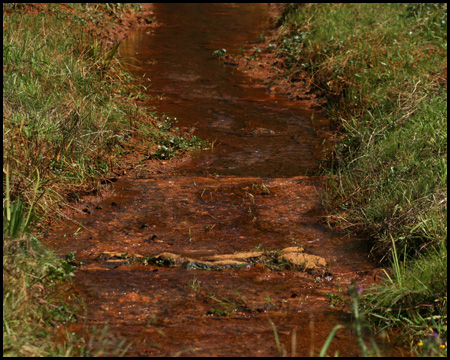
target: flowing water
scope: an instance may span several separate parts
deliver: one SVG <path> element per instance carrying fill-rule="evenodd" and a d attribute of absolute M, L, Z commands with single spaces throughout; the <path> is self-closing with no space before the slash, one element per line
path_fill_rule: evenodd
<path fill-rule="evenodd" d="M 258 46 L 250 43 L 271 26 L 267 4 L 154 4 L 155 17 L 161 26 L 151 31 L 138 32 L 122 44 L 122 54 L 139 61 L 139 67 L 132 71 L 152 81 L 149 93 L 159 113 L 178 118 L 177 126 L 192 130 L 196 135 L 214 142 L 214 149 L 195 153 L 192 159 L 181 163 L 173 174 L 161 173 L 142 179 L 123 178 L 115 183 L 113 195 L 79 218 L 85 229 L 78 231 L 76 225 L 54 229 L 46 240 L 62 254 L 72 251 L 84 265 L 77 271 L 76 282 L 88 305 L 86 323 L 91 326 L 109 323 L 110 331 L 133 342 L 129 355 L 154 356 L 277 356 L 278 352 L 271 320 L 275 324 L 280 341 L 290 355 L 293 341 L 296 354 L 306 356 L 317 354 L 334 325 L 351 322 L 347 310 L 331 308 L 327 292 L 338 294 L 338 285 L 344 290 L 353 280 L 364 287 L 373 282 L 372 272 L 376 267 L 367 259 L 366 241 L 330 231 L 324 224 L 319 194 L 322 180 L 317 174 L 328 124 L 327 120 L 311 110 L 266 91 L 266 87 L 242 74 L 233 63 L 226 63 L 211 54 L 222 47 L 232 53 L 239 53 L 239 46 Z M 273 250 L 299 245 L 308 253 L 325 258 L 329 264 L 326 273 L 318 274 L 287 267 L 274 269 L 259 263 L 241 267 L 214 268 L 206 270 L 184 265 L 163 266 L 138 263 L 116 256 L 127 253 L 148 257 L 167 252 L 195 259 L 221 254 L 259 250 Z M 341 330 L 331 345 L 329 354 L 352 356 L 361 354 L 352 330 Z"/>

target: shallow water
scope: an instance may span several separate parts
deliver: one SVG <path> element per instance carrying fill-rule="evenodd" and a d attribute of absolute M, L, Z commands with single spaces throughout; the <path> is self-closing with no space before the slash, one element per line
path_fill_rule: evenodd
<path fill-rule="evenodd" d="M 156 20 L 162 25 L 152 31 L 145 30 L 130 37 L 122 46 L 122 54 L 140 64 L 133 72 L 151 80 L 149 94 L 156 98 L 151 103 L 160 112 L 179 119 L 177 126 L 190 129 L 197 135 L 215 142 L 214 150 L 198 151 L 192 160 L 180 164 L 175 175 L 162 173 L 143 179 L 122 178 L 115 183 L 113 195 L 104 200 L 92 211 L 77 218 L 85 227 L 77 232 L 78 225 L 55 228 L 46 240 L 62 254 L 72 251 L 83 265 L 77 272 L 77 285 L 88 303 L 87 324 L 93 326 L 108 323 L 111 331 L 134 343 L 128 355 L 155 356 L 277 356 L 278 352 L 270 319 L 275 323 L 280 340 L 289 355 L 294 336 L 296 355 L 307 356 L 318 353 L 334 325 L 350 322 L 346 309 L 332 309 L 325 293 L 332 292 L 338 295 L 337 284 L 343 289 L 354 281 L 364 287 L 372 283 L 376 266 L 368 260 L 366 240 L 332 232 L 322 224 L 323 211 L 320 205 L 321 178 L 316 175 L 321 155 L 328 121 L 317 113 L 266 91 L 266 86 L 247 77 L 235 68 L 212 56 L 214 50 L 225 48 L 229 52 L 238 54 L 240 46 L 258 46 L 250 43 L 271 26 L 267 4 L 154 4 Z M 175 266 L 142 265 L 110 254 L 137 254 L 145 257 L 168 252 L 193 258 L 214 254 L 229 254 L 257 249 L 275 250 L 296 245 L 301 244 L 307 253 L 323 257 L 329 262 L 329 276 L 319 276 L 294 269 L 272 270 L 260 264 L 238 268 L 208 271 Z M 331 345 L 329 353 L 350 356 L 361 355 L 352 330 L 342 330 Z M 216 310 L 229 309 L 225 316 Z M 393 353 L 393 348 L 387 345 L 387 353 Z"/>
<path fill-rule="evenodd" d="M 134 58 L 141 68 L 137 73 L 143 77 L 151 80 L 150 96 L 161 96 L 163 100 L 155 103 L 159 112 L 178 118 L 178 127 L 195 127 L 195 134 L 216 142 L 214 152 L 203 152 L 195 162 L 189 165 L 189 172 L 208 172 L 226 175 L 271 177 L 285 177 L 308 174 L 317 168 L 317 162 L 321 157 L 322 139 L 315 134 L 328 124 L 325 119 L 316 114 L 314 122 L 310 121 L 313 112 L 288 101 L 286 97 L 269 94 L 265 85 L 255 82 L 237 70 L 236 66 L 228 65 L 211 54 L 218 49 L 226 49 L 228 53 L 240 53 L 239 48 L 244 45 L 252 47 L 259 45 L 254 41 L 270 26 L 267 5 L 246 4 L 234 5 L 226 4 L 198 5 L 192 4 L 156 5 L 156 17 L 163 26 L 152 32 L 142 32 L 131 38 L 122 46 L 122 53 L 129 59 Z"/>

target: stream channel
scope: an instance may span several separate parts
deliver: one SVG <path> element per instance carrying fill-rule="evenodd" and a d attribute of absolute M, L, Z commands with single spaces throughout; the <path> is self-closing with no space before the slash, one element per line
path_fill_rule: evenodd
<path fill-rule="evenodd" d="M 351 323 L 347 308 L 332 308 L 326 292 L 338 294 L 338 286 L 344 291 L 353 281 L 365 287 L 372 283 L 376 266 L 368 260 L 366 240 L 330 231 L 323 223 L 323 210 L 320 204 L 321 178 L 317 173 L 329 122 L 319 113 L 288 100 L 285 95 L 271 94 L 262 83 L 251 79 L 235 67 L 212 55 L 218 48 L 237 55 L 241 46 L 253 47 L 257 38 L 271 26 L 268 4 L 154 4 L 154 15 L 161 27 L 132 34 L 121 46 L 122 55 L 138 60 L 139 67 L 131 70 L 151 80 L 150 95 L 158 113 L 179 119 L 177 125 L 215 143 L 213 149 L 198 151 L 190 159 L 180 162 L 175 171 L 158 173 L 142 178 L 122 177 L 115 183 L 112 195 L 104 199 L 89 213 L 83 213 L 76 218 L 85 228 L 77 232 L 78 225 L 61 225 L 50 232 L 45 241 L 62 254 L 73 252 L 82 265 L 76 272 L 75 282 L 86 300 L 87 312 L 84 323 L 98 327 L 108 324 L 110 331 L 133 343 L 127 355 L 148 356 L 279 356 L 271 320 L 275 326 L 281 343 L 289 356 L 294 346 L 297 357 L 317 354 L 335 325 Z M 338 332 L 327 354 L 350 356 L 361 355 L 353 330 L 343 329 Z M 292 265 L 275 250 L 299 246 L 314 259 L 324 259 L 328 265 L 309 269 Z M 140 257 L 151 257 L 163 253 L 158 264 L 135 260 L 130 254 Z M 168 266 L 161 263 L 175 255 L 178 261 Z"/>

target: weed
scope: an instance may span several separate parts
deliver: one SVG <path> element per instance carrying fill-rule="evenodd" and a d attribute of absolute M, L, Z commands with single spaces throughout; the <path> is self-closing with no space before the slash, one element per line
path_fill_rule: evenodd
<path fill-rule="evenodd" d="M 245 192 L 245 196 L 247 196 L 252 200 L 250 201 L 254 204 L 255 203 L 254 196 L 254 195 L 246 191 Z"/>
<path fill-rule="evenodd" d="M 211 54 L 216 57 L 223 58 L 225 55 L 227 51 L 226 49 L 218 49 L 216 50 Z"/>
<path fill-rule="evenodd" d="M 44 327 L 48 328 L 57 323 L 76 320 L 76 310 L 66 304 L 62 304 L 55 294 L 58 287 L 73 276 L 73 271 L 75 267 L 71 264 L 75 259 L 72 253 L 67 254 L 65 260 L 58 259 L 55 254 L 45 248 L 36 237 L 29 235 L 29 222 L 31 210 L 27 211 L 29 216 L 25 216 L 25 210 L 20 198 L 11 203 L 10 199 L 9 176 L 9 168 L 7 164 L 6 169 L 6 203 L 3 214 L 3 327 L 3 355 L 42 356 L 52 350 L 52 344 L 42 345 L 42 340 L 48 338 L 47 332 L 42 330 L 40 323 L 44 323 Z"/>
<path fill-rule="evenodd" d="M 137 257 L 132 254 L 124 254 L 124 259 L 126 258 L 127 259 L 131 262 L 141 263 L 145 265 L 154 264 L 154 265 L 163 266 L 167 267 L 172 265 L 175 264 L 175 260 L 171 258 L 161 258 L 157 256 L 147 257 L 143 256 L 141 257 Z"/>
<path fill-rule="evenodd" d="M 254 191 L 258 191 L 262 194 L 260 195 L 270 195 L 270 190 L 268 186 L 263 182 L 261 184 L 253 183 L 252 184 L 252 189 L 256 190 Z"/>
<path fill-rule="evenodd" d="M 272 319 L 271 320 L 268 316 L 268 320 L 272 328 L 274 334 L 275 342 L 278 351 L 278 355 L 281 357 L 287 357 L 288 355 L 287 350 L 285 345 L 280 343 L 278 332 L 275 324 Z M 291 351 L 291 357 L 295 357 L 296 355 L 297 343 L 297 332 L 295 328 L 292 330 Z"/>
<path fill-rule="evenodd" d="M 249 59 L 254 60 L 258 60 L 260 57 L 261 52 L 261 48 L 256 46 L 251 49 L 252 50 L 253 50 L 252 56 L 251 54 L 249 57 Z"/>
<path fill-rule="evenodd" d="M 208 297 L 216 302 L 218 302 L 216 303 L 222 307 L 218 309 L 214 307 L 210 310 L 209 310 L 208 314 L 220 316 L 225 316 L 237 311 L 239 305 L 235 300 L 231 300 L 224 297 L 216 297 L 215 294 L 211 293 Z"/>
<path fill-rule="evenodd" d="M 220 309 L 218 309 L 214 307 L 208 311 L 209 316 L 210 315 L 221 316 L 227 316 L 230 312 L 226 310 Z"/>
<path fill-rule="evenodd" d="M 199 290 L 201 284 L 197 277 L 194 276 L 190 282 L 189 280 L 189 285 L 192 290 L 195 291 Z"/>
<path fill-rule="evenodd" d="M 168 138 L 159 140 L 160 144 L 158 145 L 156 150 L 152 153 L 150 157 L 161 160 L 167 160 L 171 159 L 188 151 L 195 149 L 201 149 L 205 148 L 206 142 L 202 140 L 196 136 L 192 136 L 190 139 L 182 136 L 174 135 L 176 136 L 169 136 Z"/>
<path fill-rule="evenodd" d="M 338 308 L 336 307 L 341 306 L 345 303 L 341 296 L 329 292 L 325 293 L 325 295 L 329 300 L 331 309 L 332 308 Z"/>
<path fill-rule="evenodd" d="M 252 260 L 254 263 L 258 263 L 263 265 L 267 268 L 272 271 L 297 270 L 302 267 L 294 264 L 280 256 L 281 249 L 274 249 L 270 250 L 264 249 L 263 245 L 260 244 L 255 247 L 255 251 L 262 251 L 264 252 L 263 256 L 258 257 Z"/>
<path fill-rule="evenodd" d="M 245 308 L 246 302 L 240 293 L 235 289 L 235 292 L 238 298 L 228 298 L 220 296 L 216 296 L 216 295 L 212 293 L 207 296 L 216 302 L 222 308 L 217 308 L 213 307 L 208 313 L 209 314 L 220 316 L 225 316 L 237 311 L 239 309 Z"/>
<path fill-rule="evenodd" d="M 429 253 L 420 255 L 416 261 L 412 262 L 401 261 L 394 244 L 393 246 L 392 275 L 386 274 L 385 279 L 374 287 L 367 290 L 367 294 L 361 299 L 365 311 L 372 321 L 380 327 L 385 328 L 408 325 L 408 334 L 411 339 L 411 343 L 416 344 L 434 333 L 440 336 L 433 336 L 434 346 L 432 350 L 434 355 L 441 354 L 444 349 L 439 346 L 445 344 L 447 333 L 446 317 L 447 297 L 446 283 L 442 281 L 447 270 L 447 251 L 444 245 L 439 248 L 434 249 Z M 413 351 L 420 350 L 414 345 Z M 403 261 L 406 252 L 403 252 Z"/>
<path fill-rule="evenodd" d="M 303 248 L 303 245 L 300 239 L 292 233 L 290 233 L 290 239 L 294 244 L 300 248 Z"/>
<path fill-rule="evenodd" d="M 275 305 L 275 304 L 271 298 L 270 298 L 269 294 L 266 293 L 266 302 L 272 307 L 276 306 Z"/>
<path fill-rule="evenodd" d="M 351 327 L 350 328 L 354 329 L 358 344 L 362 352 L 362 356 L 371 356 L 375 355 L 380 356 L 380 352 L 377 345 L 372 338 L 368 339 L 372 346 L 372 350 L 367 346 L 366 341 L 363 337 L 362 330 L 364 326 L 365 320 L 359 310 L 359 298 L 362 291 L 362 287 L 353 286 L 349 288 L 349 294 L 352 301 L 351 309 L 353 316 L 353 323 L 350 325 L 336 325 L 330 333 L 321 350 L 319 356 L 321 357 L 326 356 L 327 351 L 338 330 Z"/>
<path fill-rule="evenodd" d="M 55 350 L 49 353 L 52 356 L 61 356 L 61 355 L 69 357 L 97 357 L 108 356 L 121 357 L 125 356 L 132 344 L 122 339 L 111 336 L 108 326 L 105 326 L 101 328 L 94 327 L 87 333 L 82 336 L 72 333 L 67 333 L 65 343 L 57 346 Z"/>
<path fill-rule="evenodd" d="M 273 329 L 275 340 L 278 351 L 279 356 L 283 356 L 284 355 L 283 352 L 282 347 L 279 340 L 278 332 L 274 323 L 270 318 L 268 318 L 269 322 L 271 325 Z"/>
<path fill-rule="evenodd" d="M 261 43 L 265 41 L 266 37 L 264 34 L 259 34 L 257 38 L 257 41 Z"/>

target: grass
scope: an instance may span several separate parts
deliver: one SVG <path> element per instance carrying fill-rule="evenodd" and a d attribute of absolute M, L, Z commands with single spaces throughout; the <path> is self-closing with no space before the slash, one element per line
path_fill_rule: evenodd
<path fill-rule="evenodd" d="M 208 295 L 209 298 L 216 302 L 219 307 L 212 307 L 208 312 L 209 315 L 220 316 L 226 316 L 235 312 L 240 307 L 243 300 L 239 293 L 235 290 L 240 300 L 233 299 L 229 299 L 225 297 L 220 296 L 220 297 L 212 293 Z"/>
<path fill-rule="evenodd" d="M 418 355 L 429 356 L 445 355 L 447 327 L 446 320 L 447 286 L 445 280 L 447 270 L 446 251 L 444 244 L 442 244 L 442 249 L 437 249 L 420 256 L 414 261 L 404 261 L 407 253 L 398 254 L 394 244 L 394 253 L 392 262 L 392 274 L 388 274 L 384 280 L 369 290 L 363 301 L 364 311 L 372 316 L 372 320 L 380 328 L 394 327 L 395 326 L 404 328 L 407 334 L 413 339 L 411 344 L 413 352 Z"/>
<path fill-rule="evenodd" d="M 40 198 L 35 207 L 35 211 L 47 211 L 54 208 L 53 204 L 82 191 L 87 192 L 98 190 L 102 181 L 119 168 L 124 166 L 124 154 L 141 153 L 143 158 L 170 159 L 192 147 L 197 148 L 203 145 L 199 138 L 185 138 L 171 130 L 173 122 L 169 119 L 158 120 L 154 110 L 137 106 L 137 101 L 145 97 L 142 87 L 134 81 L 117 56 L 118 44 L 109 48 L 85 30 L 96 13 L 99 18 L 100 9 L 107 11 L 112 5 L 105 4 L 104 9 L 98 4 L 94 10 L 89 6 L 83 17 L 74 10 L 56 7 L 36 14 L 23 11 L 14 11 L 3 16 L 3 116 L 4 162 L 10 166 L 11 197 L 16 198 L 20 195 L 25 204 L 31 204 L 34 196 Z"/>
<path fill-rule="evenodd" d="M 368 340 L 363 338 L 363 329 L 366 325 L 366 318 L 360 313 L 359 304 L 360 296 L 363 290 L 361 287 L 352 286 L 348 288 L 348 292 L 351 299 L 351 312 L 354 319 L 352 324 L 348 325 L 336 325 L 330 333 L 321 349 L 319 356 L 322 357 L 326 356 L 328 350 L 331 343 L 335 337 L 338 330 L 345 328 L 349 328 L 354 330 L 357 339 L 358 345 L 361 350 L 362 356 L 366 357 L 369 356 L 381 356 L 380 350 L 372 336 Z M 366 343 L 370 341 L 370 346 Z"/>
<path fill-rule="evenodd" d="M 339 324 L 334 327 L 323 344 L 317 356 L 322 357 L 327 356 L 327 353 L 332 342 L 334 341 L 339 330 L 346 329 L 351 329 L 356 337 L 357 346 L 360 348 L 362 357 L 382 356 L 373 336 L 363 335 L 364 329 L 367 325 L 367 321 L 363 314 L 359 311 L 359 302 L 361 298 L 361 294 L 363 290 L 361 286 L 357 287 L 354 284 L 347 288 L 349 297 L 349 299 L 345 301 L 350 303 L 350 308 L 353 318 L 353 323 L 346 325 Z M 285 345 L 280 343 L 278 332 L 275 324 L 269 317 L 268 319 L 273 330 L 275 342 L 279 356 L 287 357 L 288 355 Z M 296 357 L 296 329 L 294 328 L 292 333 L 291 348 L 291 357 Z M 313 350 L 311 350 L 310 357 L 315 355 Z M 335 357 L 341 355 L 345 356 L 345 354 L 341 354 L 335 353 Z"/>
<path fill-rule="evenodd" d="M 365 234 L 373 242 L 372 253 L 381 261 L 391 263 L 394 275 L 372 290 L 365 300 L 369 317 L 381 328 L 399 325 L 415 344 L 430 329 L 438 331 L 440 345 L 446 344 L 447 328 L 446 308 L 447 300 L 446 244 L 447 232 L 447 27 L 447 4 L 302 4 L 287 4 L 279 22 L 280 27 L 277 35 L 271 39 L 266 51 L 274 52 L 279 60 L 276 70 L 281 78 L 288 79 L 293 83 L 301 83 L 326 100 L 325 108 L 336 130 L 335 146 L 323 167 L 328 179 L 323 197 L 330 225 Z"/>
<path fill-rule="evenodd" d="M 104 182 L 118 171 L 146 159 L 168 159 L 204 145 L 200 138 L 182 136 L 181 132 L 172 127 L 173 121 L 167 118 L 159 119 L 153 109 L 139 105 L 145 97 L 145 89 L 130 74 L 117 54 L 120 43 L 108 44 L 105 32 L 115 27 L 121 17 L 139 10 L 140 4 L 3 4 L 3 274 L 3 355 L 10 356 L 88 355 L 111 354 L 122 355 L 127 348 L 106 337 L 102 328 L 95 335 L 81 340 L 67 333 L 65 345 L 56 347 L 53 334 L 55 328 L 77 318 L 82 305 L 72 309 L 57 291 L 71 279 L 73 269 L 71 256 L 61 259 L 42 245 L 32 233 L 38 233 L 45 223 L 71 201 L 77 201 L 83 194 L 99 192 Z"/>
<path fill-rule="evenodd" d="M 68 304 L 67 300 L 61 299 L 57 290 L 61 282 L 73 275 L 71 266 L 64 260 L 57 259 L 55 255 L 44 248 L 36 238 L 27 236 L 8 240 L 4 246 L 3 267 L 3 356 L 46 356 L 53 350 L 53 344 L 48 341 L 54 328 L 59 324 L 76 320 L 78 310 Z"/>
<path fill-rule="evenodd" d="M 60 324 L 72 321 L 76 321 L 82 304 L 78 301 L 71 300 L 71 295 L 65 298 L 60 286 L 73 276 L 73 254 L 67 254 L 65 259 L 60 259 L 40 243 L 36 237 L 26 233 L 29 218 L 25 216 L 23 204 L 20 200 L 10 202 L 9 189 L 9 177 L 7 172 L 6 177 L 6 202 L 5 209 L 6 215 L 3 220 L 3 356 L 46 356 L 54 351 L 54 344 L 50 341 L 53 329 Z"/>

